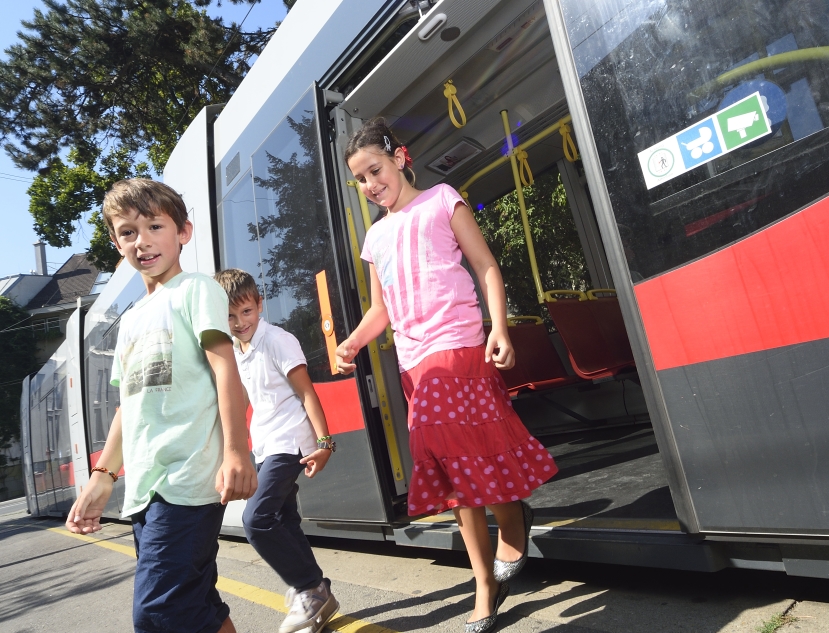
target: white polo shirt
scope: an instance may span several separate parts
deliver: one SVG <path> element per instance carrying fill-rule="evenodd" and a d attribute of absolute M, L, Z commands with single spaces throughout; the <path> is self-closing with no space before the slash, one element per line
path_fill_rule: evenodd
<path fill-rule="evenodd" d="M 268 455 L 301 453 L 304 457 L 316 450 L 316 440 L 314 431 L 303 405 L 287 378 L 288 373 L 297 366 L 308 364 L 296 337 L 279 327 L 269 324 L 261 317 L 247 352 L 242 352 L 239 341 L 234 338 L 235 356 L 243 384 L 247 391 L 253 410 L 250 429 L 252 448 L 256 462 L 261 464 Z"/>

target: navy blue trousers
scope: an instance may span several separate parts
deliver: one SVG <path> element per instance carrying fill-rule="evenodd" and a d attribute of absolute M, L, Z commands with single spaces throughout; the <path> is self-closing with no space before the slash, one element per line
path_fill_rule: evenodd
<path fill-rule="evenodd" d="M 131 517 L 134 531 L 134 543 L 137 559 L 134 587 L 133 622 L 136 633 L 216 633 L 229 614 L 229 607 L 222 601 L 215 586 L 218 576 L 216 561 L 218 550 L 218 538 L 225 509 L 220 503 L 199 506 L 183 506 L 171 504 L 156 494 L 145 509 Z"/>
<path fill-rule="evenodd" d="M 300 527 L 301 517 L 298 510 L 297 497 L 298 487 L 296 480 L 305 467 L 299 463 L 302 455 L 279 454 L 266 457 L 262 464 L 257 464 L 258 474 L 258 487 L 256 493 L 247 502 L 243 515 L 243 523 L 247 539 L 262 559 L 272 567 L 285 583 L 301 591 L 317 587 L 322 581 L 323 577 L 307 539 Z"/>

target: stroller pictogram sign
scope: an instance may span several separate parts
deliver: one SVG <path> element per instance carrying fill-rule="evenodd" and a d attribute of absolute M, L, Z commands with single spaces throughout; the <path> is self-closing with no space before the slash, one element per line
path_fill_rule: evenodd
<path fill-rule="evenodd" d="M 677 135 L 677 140 L 680 146 L 680 151 L 685 167 L 689 169 L 708 161 L 722 153 L 722 149 L 714 125 L 714 121 L 709 118 Z"/>

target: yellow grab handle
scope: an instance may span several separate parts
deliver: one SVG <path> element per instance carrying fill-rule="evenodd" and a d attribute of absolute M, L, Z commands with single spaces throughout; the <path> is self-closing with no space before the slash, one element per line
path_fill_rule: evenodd
<path fill-rule="evenodd" d="M 528 153 L 520 146 L 515 149 L 515 156 L 519 163 L 519 169 L 521 181 L 524 186 L 530 186 L 535 182 L 528 162 Z"/>
<path fill-rule="evenodd" d="M 321 325 L 326 344 L 331 373 L 333 376 L 338 374 L 337 368 L 336 355 L 337 342 L 335 334 L 333 318 L 331 312 L 330 300 L 328 291 L 326 271 L 324 270 L 316 274 L 316 281 L 321 314 Z"/>
<path fill-rule="evenodd" d="M 545 292 L 544 297 L 545 302 L 553 302 L 557 301 L 554 295 L 563 295 L 574 296 L 578 297 L 578 301 L 587 301 L 588 297 L 585 293 L 581 291 L 569 290 L 551 290 Z"/>
<path fill-rule="evenodd" d="M 577 161 L 579 159 L 579 155 L 571 134 L 570 127 L 566 124 L 562 124 L 559 129 L 560 133 L 563 138 L 563 151 L 567 160 L 572 163 Z"/>
<path fill-rule="evenodd" d="M 457 89 L 453 84 L 452 80 L 448 80 L 444 85 L 444 95 L 448 101 L 448 110 L 450 119 L 455 127 L 459 129 L 466 125 L 467 122 L 465 113 L 457 97 Z M 460 124 L 455 116 L 454 109 L 456 108 L 461 119 Z"/>
<path fill-rule="evenodd" d="M 595 300 L 599 298 L 595 294 L 606 294 L 611 293 L 616 297 L 616 290 L 611 288 L 603 288 L 601 289 L 592 289 L 587 291 L 587 296 L 589 300 Z"/>
<path fill-rule="evenodd" d="M 385 332 L 386 342 L 379 345 L 381 350 L 388 350 L 394 347 L 394 340 L 393 331 L 390 325 L 387 325 Z"/>

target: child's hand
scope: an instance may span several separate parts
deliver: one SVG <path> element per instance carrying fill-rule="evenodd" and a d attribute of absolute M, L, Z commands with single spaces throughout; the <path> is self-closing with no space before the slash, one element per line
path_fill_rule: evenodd
<path fill-rule="evenodd" d="M 345 375 L 352 373 L 356 368 L 356 364 L 352 363 L 352 361 L 360 349 L 355 344 L 350 337 L 338 346 L 336 350 L 337 362 L 337 368 L 339 373 Z"/>
<path fill-rule="evenodd" d="M 249 499 L 255 492 L 258 486 L 256 471 L 248 455 L 225 449 L 224 459 L 220 468 L 216 475 L 215 488 L 221 495 L 221 503 L 226 505 L 229 501 Z"/>
<path fill-rule="evenodd" d="M 101 530 L 100 519 L 112 492 L 113 482 L 108 474 L 102 473 L 92 473 L 90 480 L 81 494 L 70 509 L 65 525 L 69 531 L 78 534 L 87 534 Z"/>
<path fill-rule="evenodd" d="M 499 369 L 511 369 L 514 365 L 515 361 L 514 350 L 509 337 L 507 333 L 493 327 L 493 328 L 488 338 L 485 353 L 485 360 L 487 363 L 491 361 L 494 362 L 495 367 Z"/>
<path fill-rule="evenodd" d="M 300 463 L 305 465 L 305 473 L 307 477 L 312 478 L 319 472 L 323 470 L 332 453 L 332 451 L 328 449 L 318 449 L 300 460 Z"/>

